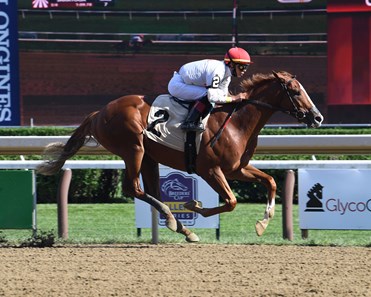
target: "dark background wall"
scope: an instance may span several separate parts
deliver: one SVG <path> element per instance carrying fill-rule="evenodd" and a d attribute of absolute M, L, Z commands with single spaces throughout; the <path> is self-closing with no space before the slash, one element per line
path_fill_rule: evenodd
<path fill-rule="evenodd" d="M 100 108 L 110 101 L 124 95 L 133 94 L 157 95 L 158 94 L 167 93 L 167 84 L 173 73 L 184 63 L 200 59 L 208 58 L 223 59 L 219 56 L 197 55 L 156 55 L 134 54 L 102 54 L 68 53 L 20 52 L 20 70 L 22 109 L 22 125 L 29 125 L 32 117 L 34 125 L 78 125 L 87 114 Z M 323 56 L 252 56 L 254 63 L 250 68 L 247 77 L 256 72 L 268 73 L 274 70 L 284 70 L 296 75 L 298 79 L 304 86 L 319 109 L 326 115 L 325 107 L 327 87 L 327 59 Z M 271 123 L 297 123 L 287 115 L 278 113 L 271 119 Z M 238 91 L 239 80 L 234 80 L 231 85 L 231 91 Z"/>

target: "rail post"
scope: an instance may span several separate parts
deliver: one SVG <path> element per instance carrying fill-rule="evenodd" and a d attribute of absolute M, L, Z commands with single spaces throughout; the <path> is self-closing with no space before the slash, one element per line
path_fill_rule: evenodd
<path fill-rule="evenodd" d="M 293 239 L 293 199 L 295 180 L 295 174 L 293 170 L 287 170 L 286 173 L 284 185 L 284 198 L 282 202 L 282 212 L 283 234 L 283 239 L 286 239 L 292 241 Z"/>
<path fill-rule="evenodd" d="M 157 210 L 152 206 L 151 209 L 151 213 L 152 217 L 151 221 L 152 231 L 152 244 L 158 244 L 159 240 L 158 220 L 158 218 L 159 214 Z"/>
<path fill-rule="evenodd" d="M 72 172 L 71 169 L 65 169 L 62 174 L 59 185 L 59 187 L 57 195 L 57 201 L 58 223 L 58 234 L 59 238 L 66 239 L 68 239 L 68 193 L 71 180 L 72 176 Z"/>

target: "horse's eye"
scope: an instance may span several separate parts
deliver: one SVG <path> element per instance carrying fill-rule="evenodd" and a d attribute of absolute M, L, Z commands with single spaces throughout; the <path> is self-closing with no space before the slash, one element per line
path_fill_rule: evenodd
<path fill-rule="evenodd" d="M 299 99 L 297 98 L 295 97 L 300 97 L 301 95 L 300 90 L 293 90 L 293 96 L 295 99 Z"/>

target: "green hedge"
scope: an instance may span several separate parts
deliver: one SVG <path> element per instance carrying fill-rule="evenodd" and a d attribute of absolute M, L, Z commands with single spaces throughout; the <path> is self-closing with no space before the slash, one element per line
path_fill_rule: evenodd
<path fill-rule="evenodd" d="M 121 182 L 123 175 L 122 170 L 106 170 L 88 169 L 86 170 L 74 170 L 70 190 L 69 202 L 87 203 L 98 202 L 131 202 L 132 200 L 122 195 Z M 266 135 L 289 135 L 338 134 L 371 134 L 371 128 L 328 128 L 310 129 L 296 128 L 292 129 L 284 128 L 264 128 L 261 134 Z M 27 128 L 23 127 L 19 128 L 0 128 L 0 136 L 64 136 L 72 133 L 73 128 L 50 127 Z M 261 184 L 248 184 L 236 181 L 231 181 L 230 184 L 240 203 L 241 202 L 257 202 L 261 203 L 266 201 L 266 190 Z M 56 195 L 60 176 L 45 176 L 37 175 L 37 197 L 39 203 L 52 203 L 56 202 Z M 309 155 L 254 155 L 255 160 L 309 160 L 313 157 Z M 284 181 L 285 170 L 265 170 L 265 172 L 273 176 L 278 186 L 277 197 L 277 201 L 280 202 L 282 194 L 282 185 Z M 318 155 L 316 159 L 371 159 L 369 155 Z M 113 155 L 101 156 L 83 156 L 79 155 L 72 159 L 103 160 L 119 160 L 119 158 Z M 10 156 L 0 156 L 1 160 L 14 160 L 19 159 L 19 156 Z M 37 160 L 41 159 L 41 156 L 26 156 L 27 159 Z"/>

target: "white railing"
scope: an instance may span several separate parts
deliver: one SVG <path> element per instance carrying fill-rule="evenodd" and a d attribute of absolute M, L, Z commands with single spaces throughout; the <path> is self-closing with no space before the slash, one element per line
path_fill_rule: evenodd
<path fill-rule="evenodd" d="M 29 42 L 39 42 L 62 43 L 122 43 L 122 40 L 94 39 L 46 39 L 40 38 L 36 39 L 24 38 L 19 38 L 18 41 Z M 200 41 L 178 40 L 155 40 L 151 42 L 154 44 L 230 44 L 232 41 Z M 309 41 L 239 41 L 240 44 L 327 44 L 327 41 L 313 41 L 307 40 Z"/>
<path fill-rule="evenodd" d="M 117 16 L 127 15 L 131 20 L 134 15 L 139 16 L 154 16 L 158 19 L 162 16 L 179 16 L 186 19 L 189 16 L 210 16 L 211 18 L 218 17 L 222 17 L 226 16 L 230 17 L 234 14 L 232 10 L 221 10 L 217 11 L 209 10 L 185 10 L 179 11 L 165 10 L 153 11 L 131 10 L 123 11 L 115 10 L 70 10 L 62 9 L 58 10 L 32 9 L 19 9 L 18 11 L 24 19 L 27 14 L 38 14 L 43 13 L 47 14 L 52 18 L 54 14 L 71 14 L 77 16 L 81 14 L 91 14 L 100 15 L 104 18 L 110 15 Z M 293 9 L 289 10 L 238 10 L 241 20 L 244 15 L 256 15 L 261 14 L 265 15 L 284 14 L 299 14 L 302 18 L 306 14 L 326 14 L 326 9 Z"/>
<path fill-rule="evenodd" d="M 370 154 L 371 150 L 371 134 L 361 135 L 351 134 L 353 135 L 260 135 L 258 139 L 258 144 L 256 154 L 309 154 L 313 155 L 322 154 Z M 45 146 L 52 142 L 60 142 L 65 143 L 69 138 L 69 136 L 0 136 L 0 155 L 38 155 L 42 154 Z M 90 141 L 86 146 L 82 147 L 78 154 L 83 155 L 102 155 L 110 153 L 94 141 Z"/>
<path fill-rule="evenodd" d="M 129 40 L 129 36 L 143 34 L 147 40 L 151 40 L 152 44 L 229 44 L 233 34 L 202 34 L 196 33 L 176 34 L 158 33 L 160 34 L 146 33 L 101 33 L 79 32 L 55 32 L 33 31 L 20 31 L 18 41 L 26 42 L 71 43 L 122 43 L 125 38 Z M 242 44 L 327 44 L 327 33 L 287 33 L 285 34 L 239 34 L 239 43 Z"/>
<path fill-rule="evenodd" d="M 368 154 L 371 150 L 371 135 L 293 135 L 271 136 L 263 135 L 259 137 L 257 153 L 262 154 L 302 154 L 306 153 L 315 154 L 356 154 L 361 153 Z M 371 160 L 352 160 L 342 161 L 336 160 L 326 161 L 308 160 L 284 161 L 271 160 L 267 161 L 252 161 L 251 164 L 261 169 L 288 169 L 284 186 L 284 197 L 283 201 L 285 210 L 282 214 L 283 226 L 283 238 L 293 240 L 292 215 L 292 210 L 294 182 L 295 177 L 290 169 L 308 168 L 345 169 L 371 169 Z M 58 194 L 58 235 L 63 238 L 68 238 L 68 219 L 67 211 L 68 189 L 72 174 L 70 169 L 122 169 L 126 166 L 123 161 L 108 160 L 82 161 L 69 160 L 65 163 L 64 170 L 60 183 L 60 188 Z M 62 142 L 66 142 L 69 137 L 65 136 L 61 137 L 57 136 L 53 137 L 49 136 L 42 137 L 38 136 L 19 137 L 15 136 L 10 136 L 6 137 L 0 137 L 0 154 L 40 154 L 46 144 L 57 141 Z M 34 169 L 43 161 L 0 161 L 0 169 Z M 82 153 L 89 154 L 107 154 L 108 152 L 100 146 L 95 145 L 94 147 L 87 146 L 82 149 Z M 158 243 L 158 237 L 157 212 L 152 212 L 153 217 L 152 232 L 152 243 Z M 302 230 L 302 238 L 308 238 L 308 230 Z"/>
<path fill-rule="evenodd" d="M 269 169 L 292 170 L 300 169 L 301 168 L 306 169 L 310 168 L 315 169 L 371 169 L 371 160 L 253 160 L 249 163 L 259 169 Z M 124 169 L 125 165 L 123 161 L 113 160 L 68 160 L 62 168 L 64 169 Z M 43 161 L 29 160 L 0 160 L 0 169 L 35 169 Z M 163 167 L 167 166 L 159 165 Z"/>
<path fill-rule="evenodd" d="M 100 15 L 105 21 L 108 16 L 115 17 L 120 17 L 127 16 L 131 20 L 135 17 L 155 16 L 158 21 L 162 17 L 183 17 L 186 21 L 189 16 L 195 17 L 210 17 L 214 20 L 217 17 L 233 17 L 233 10 L 220 10 L 216 11 L 210 10 L 181 10 L 177 11 L 169 10 L 161 10 L 157 11 L 151 10 L 127 10 L 123 11 L 113 10 L 79 10 L 53 9 L 49 10 L 41 9 L 18 9 L 19 14 L 25 19 L 27 14 L 39 14 L 41 13 L 48 14 L 50 19 L 53 19 L 53 15 L 71 15 L 79 19 L 81 15 Z M 254 39 L 254 37 L 267 38 L 278 36 L 280 34 L 239 34 L 239 44 L 327 44 L 327 41 L 322 39 L 327 33 L 300 33 L 298 34 L 281 34 L 288 37 L 295 35 L 305 36 L 303 41 L 303 37 L 298 37 L 297 40 L 266 40 Z M 73 43 L 118 43 L 122 41 L 111 38 L 109 39 L 78 38 L 80 39 L 70 38 L 54 38 L 38 36 L 38 35 L 51 34 L 77 34 L 80 36 L 87 35 L 92 35 L 95 33 L 71 32 L 69 33 L 65 32 L 61 33 L 55 32 L 20 32 L 20 36 L 19 41 L 26 42 L 37 42 L 60 43 L 64 42 Z M 240 20 L 244 20 L 244 16 L 254 15 L 267 15 L 271 20 L 276 15 L 300 15 L 301 19 L 306 15 L 326 15 L 326 9 L 301 9 L 279 10 L 242 10 L 238 10 Z M 152 43 L 163 44 L 230 44 L 230 40 L 223 39 L 217 40 L 160 39 L 153 38 Z M 172 34 L 140 33 L 134 33 L 116 33 L 118 35 L 128 35 L 143 34 L 147 36 L 154 35 L 159 36 L 163 35 L 169 36 Z M 206 36 L 211 34 L 176 34 L 179 35 L 196 37 L 202 35 Z M 220 37 L 228 34 L 212 34 Z M 247 40 L 247 36 L 252 37 L 252 40 Z M 319 37 L 320 35 L 321 40 L 312 40 Z M 106 33 L 113 37 L 114 33 Z M 103 33 L 99 33 L 95 35 L 106 35 Z M 26 35 L 33 35 L 27 37 Z"/>

